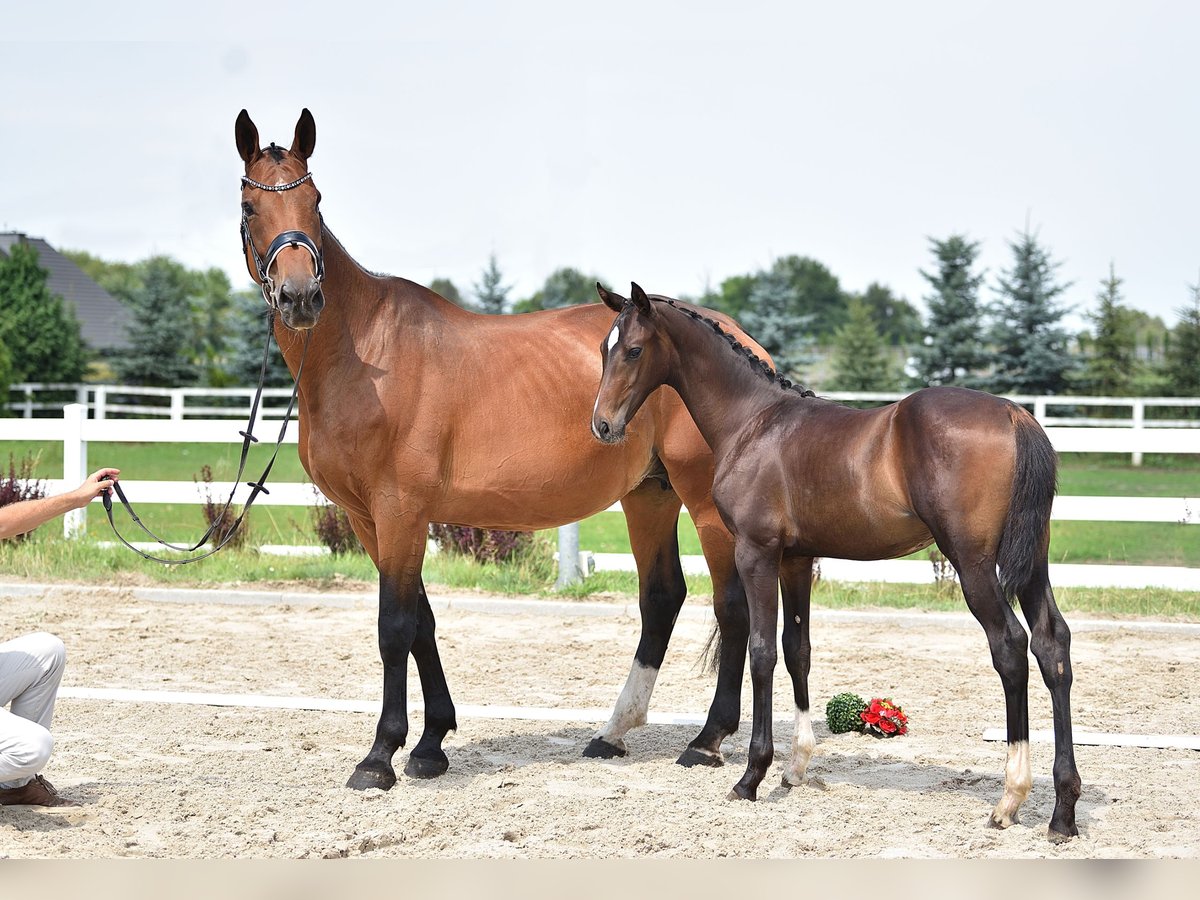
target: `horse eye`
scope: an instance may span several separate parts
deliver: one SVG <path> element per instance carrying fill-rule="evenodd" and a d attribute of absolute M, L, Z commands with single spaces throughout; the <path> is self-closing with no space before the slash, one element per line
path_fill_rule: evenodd
<path fill-rule="evenodd" d="M 642 347 L 633 347 L 628 350 L 626 358 L 629 360 L 633 360 L 638 358 L 642 352 Z"/>
<path fill-rule="evenodd" d="M 255 212 L 253 205 L 248 200 L 242 203 L 242 208 L 245 215 L 249 216 L 253 216 Z"/>

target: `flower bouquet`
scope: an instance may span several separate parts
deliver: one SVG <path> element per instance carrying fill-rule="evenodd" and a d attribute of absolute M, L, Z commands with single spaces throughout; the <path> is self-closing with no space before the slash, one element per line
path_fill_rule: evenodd
<path fill-rule="evenodd" d="M 906 734 L 908 718 L 901 708 L 889 698 L 875 698 L 868 702 L 858 695 L 851 693 L 842 693 L 831 698 L 826 707 L 826 721 L 831 733 L 836 734 L 855 731 L 879 737 L 893 737 Z"/>

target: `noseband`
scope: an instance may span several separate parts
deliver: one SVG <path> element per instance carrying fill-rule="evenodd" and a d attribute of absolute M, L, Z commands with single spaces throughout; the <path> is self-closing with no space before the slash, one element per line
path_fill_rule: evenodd
<path fill-rule="evenodd" d="M 268 248 L 265 259 L 260 256 L 251 238 L 247 214 L 243 206 L 241 222 L 241 233 L 244 257 L 248 248 L 255 264 L 259 283 L 266 303 L 272 308 L 277 308 L 272 299 L 274 292 L 274 283 L 270 270 L 278 254 L 286 247 L 304 247 L 313 257 L 316 280 L 323 283 L 325 275 L 323 257 L 312 238 L 302 231 L 296 230 L 285 231 L 276 236 Z M 244 176 L 240 179 L 243 184 L 268 192 L 277 193 L 293 189 L 311 179 L 313 174 L 309 172 L 298 179 L 283 185 L 268 185 Z M 318 215 L 323 226 L 323 219 L 318 210 Z"/>

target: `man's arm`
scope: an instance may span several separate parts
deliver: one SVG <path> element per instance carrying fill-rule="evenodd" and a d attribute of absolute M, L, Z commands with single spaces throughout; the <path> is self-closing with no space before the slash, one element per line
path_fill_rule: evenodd
<path fill-rule="evenodd" d="M 42 524 L 69 511 L 83 507 L 97 496 L 111 488 L 121 470 L 113 468 L 103 468 L 92 474 L 76 489 L 53 496 L 17 502 L 0 508 L 0 539 L 8 538 L 31 531 Z"/>

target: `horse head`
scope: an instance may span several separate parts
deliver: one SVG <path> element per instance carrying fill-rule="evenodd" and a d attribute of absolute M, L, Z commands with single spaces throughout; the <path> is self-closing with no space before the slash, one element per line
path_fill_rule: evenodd
<path fill-rule="evenodd" d="M 671 347 L 658 326 L 661 315 L 655 312 L 650 299 L 635 282 L 631 287 L 631 297 L 627 299 L 608 291 L 597 283 L 597 292 L 604 303 L 618 315 L 613 327 L 601 344 L 602 374 L 592 419 L 592 432 L 600 441 L 610 444 L 619 442 L 624 438 L 627 425 L 650 394 L 667 380 Z"/>
<path fill-rule="evenodd" d="M 242 182 L 242 217 L 241 228 L 244 256 L 251 275 L 261 288 L 265 302 L 279 313 L 285 326 L 299 331 L 315 327 L 325 302 L 321 288 L 324 272 L 322 249 L 322 219 L 319 211 L 320 193 L 313 183 L 307 162 L 315 146 L 315 121 L 307 108 L 303 110 L 297 123 L 293 143 L 288 150 L 273 144 L 261 149 L 257 129 L 245 109 L 238 116 L 235 127 L 237 149 L 246 167 Z"/>

